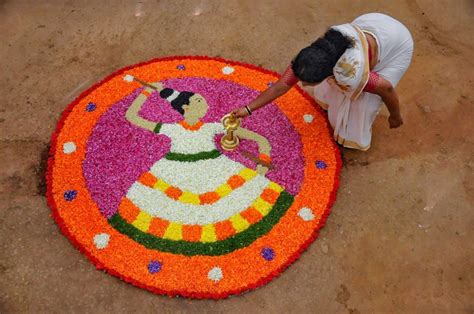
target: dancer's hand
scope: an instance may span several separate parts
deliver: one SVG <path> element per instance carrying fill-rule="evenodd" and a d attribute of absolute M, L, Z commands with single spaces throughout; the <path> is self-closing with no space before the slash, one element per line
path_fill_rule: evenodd
<path fill-rule="evenodd" d="M 401 115 L 397 114 L 399 115 L 390 115 L 388 119 L 390 127 L 391 128 L 396 128 L 400 127 L 403 123 L 403 119 L 402 119 Z"/>
<path fill-rule="evenodd" d="M 231 112 L 234 116 L 234 117 L 239 118 L 244 118 L 249 116 L 249 115 L 245 107 L 246 106 L 235 109 Z"/>
<path fill-rule="evenodd" d="M 160 82 L 157 82 L 149 84 L 156 87 L 158 92 L 159 92 L 164 89 L 164 87 L 162 83 Z M 155 90 L 151 89 L 153 88 L 147 87 L 146 86 L 145 90 L 150 93 L 154 92 Z"/>

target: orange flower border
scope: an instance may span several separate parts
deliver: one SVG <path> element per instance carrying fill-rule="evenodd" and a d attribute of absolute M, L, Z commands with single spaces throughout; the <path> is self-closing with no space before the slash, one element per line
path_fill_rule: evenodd
<path fill-rule="evenodd" d="M 210 282 L 201 287 L 199 282 L 182 282 L 183 278 L 178 278 L 178 281 L 163 284 L 162 279 L 140 280 L 143 274 L 136 270 L 125 271 L 125 266 L 112 263 L 105 258 L 105 254 L 91 251 L 92 238 L 85 239 L 75 232 L 88 222 L 77 218 L 78 213 L 85 208 L 75 208 L 75 215 L 69 215 L 57 187 L 53 173 L 59 161 L 61 167 L 64 161 L 58 160 L 56 155 L 62 151 L 61 133 L 74 108 L 101 86 L 112 81 L 127 72 L 133 73 L 134 69 L 158 62 L 173 61 L 187 62 L 204 61 L 221 63 L 222 66 L 234 66 L 259 72 L 275 79 L 281 78 L 279 74 L 253 65 L 223 59 L 200 56 L 176 56 L 172 57 L 160 58 L 137 64 L 118 70 L 79 95 L 66 109 L 62 114 L 55 131 L 52 135 L 47 174 L 47 201 L 52 210 L 52 214 L 61 231 L 97 268 L 105 271 L 125 281 L 158 294 L 196 298 L 220 299 L 262 286 L 277 276 L 296 260 L 317 237 L 326 220 L 335 201 L 339 182 L 339 176 L 342 163 L 338 147 L 332 140 L 332 130 L 326 115 L 314 100 L 297 86 L 279 100 L 275 102 L 293 124 L 297 116 L 280 104 L 290 101 L 292 96 L 304 97 L 318 114 L 313 119 L 323 123 L 315 136 L 321 137 L 320 149 L 324 150 L 325 165 L 325 176 L 316 175 L 307 168 L 321 162 L 313 159 L 309 163 L 306 159 L 304 185 L 317 185 L 324 201 L 319 203 L 299 199 L 302 189 L 296 197 L 293 205 L 273 229 L 279 229 L 261 237 L 248 247 L 220 257 L 196 256 L 191 258 L 168 253 L 156 252 L 140 247 L 141 251 L 148 251 L 150 255 L 177 260 L 171 271 L 180 271 L 186 263 L 197 264 L 192 262 L 192 258 L 196 258 L 209 269 L 217 265 L 217 259 L 226 259 L 225 262 L 234 263 L 244 262 L 238 258 L 248 249 L 258 251 L 265 247 L 265 241 L 276 234 L 281 236 L 286 231 L 287 237 L 274 243 L 274 247 L 283 249 L 287 247 L 293 248 L 289 256 L 275 258 L 276 267 L 266 266 L 263 277 L 253 276 L 225 284 Z M 125 246 L 119 248 L 118 244 L 112 245 L 115 250 L 122 249 L 120 262 L 133 257 L 137 244 L 108 225 L 108 221 L 100 213 L 97 208 L 96 213 L 87 207 L 88 214 L 101 226 L 94 226 L 95 231 L 89 230 L 89 236 L 102 227 L 114 237 L 122 237 L 119 242 Z M 304 205 L 318 207 L 317 216 L 310 222 L 302 224 L 297 212 Z M 242 83 L 256 78 L 245 78 L 239 73 L 231 80 Z M 259 82 L 251 85 L 257 85 L 259 90 L 266 89 L 266 82 Z M 250 272 L 255 270 L 259 265 L 250 265 L 246 268 Z M 304 154 L 315 154 L 303 147 Z M 80 143 L 77 148 L 84 150 L 85 143 Z M 227 79 L 226 75 L 219 74 L 220 78 Z M 189 274 L 188 279 L 194 279 L 193 274 Z M 122 250 L 131 250 L 128 255 Z M 77 184 L 78 180 L 74 180 L 71 185 Z M 77 197 L 84 198 L 84 194 Z M 283 223 L 285 227 L 281 231 Z"/>

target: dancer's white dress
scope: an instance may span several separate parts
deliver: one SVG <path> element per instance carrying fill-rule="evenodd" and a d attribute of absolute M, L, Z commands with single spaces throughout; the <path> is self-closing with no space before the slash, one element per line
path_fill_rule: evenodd
<path fill-rule="evenodd" d="M 165 184 L 165 188 L 153 188 L 136 181 L 127 192 L 126 198 L 139 208 L 153 217 L 157 217 L 167 221 L 188 225 L 201 225 L 212 224 L 226 219 L 250 207 L 260 196 L 267 187 L 281 192 L 281 187 L 254 171 L 220 153 L 216 150 L 215 139 L 216 134 L 224 132 L 221 123 L 206 123 L 198 130 L 193 131 L 185 128 L 180 124 L 163 124 L 159 129 L 159 133 L 169 137 L 171 141 L 171 148 L 169 153 L 163 158 L 155 162 L 148 172 Z M 199 204 L 199 196 L 211 192 L 218 192 L 222 197 L 217 201 L 210 204 Z M 226 183 L 231 177 L 236 175 L 245 178 L 245 183 L 238 188 L 230 189 Z M 164 191 L 169 186 L 176 187 L 186 194 L 179 199 L 174 199 L 168 196 Z"/>

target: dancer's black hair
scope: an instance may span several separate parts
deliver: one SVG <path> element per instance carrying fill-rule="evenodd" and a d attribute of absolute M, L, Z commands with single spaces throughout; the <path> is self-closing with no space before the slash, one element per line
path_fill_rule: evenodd
<path fill-rule="evenodd" d="M 349 48 L 353 46 L 352 40 L 346 37 L 338 31 L 333 29 L 328 29 L 323 37 L 319 38 L 309 46 L 301 50 L 292 63 L 292 68 L 294 73 L 301 81 L 309 83 L 318 83 L 322 81 L 326 78 L 332 75 L 334 66 L 347 48 Z"/>
<path fill-rule="evenodd" d="M 189 105 L 189 99 L 196 93 L 185 91 L 180 91 L 178 97 L 172 101 L 171 102 L 171 106 L 182 115 L 184 115 L 184 111 L 183 106 L 185 105 Z M 174 90 L 170 88 L 164 88 L 164 89 L 160 91 L 160 97 L 165 99 L 171 95 L 173 94 Z"/>

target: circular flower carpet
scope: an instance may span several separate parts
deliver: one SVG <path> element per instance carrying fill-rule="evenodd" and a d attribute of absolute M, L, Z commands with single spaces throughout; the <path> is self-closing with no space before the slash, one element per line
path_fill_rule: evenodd
<path fill-rule="evenodd" d="M 174 57 L 154 60 L 119 70 L 81 94 L 64 112 L 53 136 L 47 175 L 49 204 L 62 231 L 97 267 L 130 283 L 159 294 L 200 298 L 222 298 L 258 287 L 268 282 L 289 266 L 316 237 L 326 218 L 335 199 L 341 162 L 325 116 L 312 99 L 298 87 L 290 90 L 286 95 L 243 120 L 236 134 L 240 136 L 240 144 L 236 150 L 229 152 L 222 149 L 219 141 L 225 132 L 220 119 L 233 109 L 246 104 L 279 78 L 278 74 L 253 66 L 221 59 L 202 57 Z M 134 78 L 157 85 L 158 91 L 146 88 Z"/>

